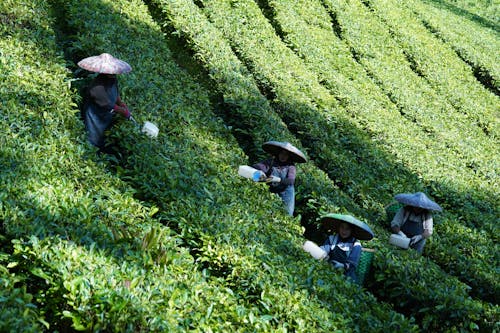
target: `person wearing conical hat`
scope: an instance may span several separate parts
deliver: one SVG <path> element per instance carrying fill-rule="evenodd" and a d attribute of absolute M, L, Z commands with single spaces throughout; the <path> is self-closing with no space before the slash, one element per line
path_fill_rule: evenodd
<path fill-rule="evenodd" d="M 410 247 L 414 249 L 419 253 L 422 253 L 427 239 L 430 238 L 433 233 L 433 222 L 432 211 L 442 211 L 441 207 L 436 203 L 430 199 L 422 192 L 418 192 L 414 193 L 404 193 L 396 195 L 395 199 L 399 202 L 405 205 L 399 209 L 391 222 L 391 228 L 392 232 L 410 238 Z"/>
<path fill-rule="evenodd" d="M 84 69 L 98 74 L 87 88 L 83 100 L 82 116 L 87 130 L 90 143 L 99 148 L 99 152 L 107 152 L 105 145 L 105 131 L 112 127 L 115 115 L 119 114 L 125 118 L 130 120 L 131 114 L 126 104 L 121 100 L 118 85 L 117 74 L 127 73 L 131 71 L 130 65 L 123 61 L 118 59 L 107 53 L 86 58 L 78 62 L 78 66 Z"/>
<path fill-rule="evenodd" d="M 264 151 L 265 151 L 273 156 L 252 166 L 255 168 L 264 172 L 263 179 L 272 179 L 269 183 L 269 188 L 271 192 L 279 195 L 284 203 L 287 211 L 289 215 L 293 216 L 295 205 L 295 188 L 294 188 L 296 173 L 295 163 L 306 163 L 306 156 L 297 148 L 288 142 L 268 141 L 262 145 Z"/>
<path fill-rule="evenodd" d="M 340 214 L 327 214 L 321 218 L 321 223 L 322 227 L 329 235 L 321 247 L 325 251 L 327 255 L 326 259 L 331 263 L 333 267 L 343 271 L 346 276 L 351 278 L 355 281 L 357 280 L 356 271 L 361 256 L 362 246 L 359 240 L 371 240 L 374 236 L 373 232 L 367 224 L 357 219 L 350 215 Z"/>

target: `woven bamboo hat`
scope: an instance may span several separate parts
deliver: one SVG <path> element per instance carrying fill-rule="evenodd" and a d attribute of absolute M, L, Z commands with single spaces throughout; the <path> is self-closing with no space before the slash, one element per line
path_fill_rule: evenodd
<path fill-rule="evenodd" d="M 78 66 L 86 70 L 93 72 L 105 74 L 121 74 L 131 72 L 132 68 L 128 63 L 117 58 L 108 53 L 102 53 L 102 54 L 85 58 L 78 62 Z"/>
<path fill-rule="evenodd" d="M 417 207 L 429 210 L 438 211 L 442 211 L 442 208 L 436 203 L 430 199 L 422 192 L 418 192 L 414 193 L 406 193 L 398 194 L 393 198 L 399 202 L 410 206 Z"/>
<path fill-rule="evenodd" d="M 278 155 L 281 150 L 285 150 L 290 153 L 290 159 L 294 162 L 299 163 L 303 163 L 307 162 L 306 156 L 297 148 L 288 142 L 268 141 L 262 145 L 263 150 L 270 154 L 274 156 L 278 156 Z"/>
<path fill-rule="evenodd" d="M 365 223 L 357 219 L 350 215 L 336 214 L 331 213 L 322 217 L 320 221 L 324 229 L 330 229 L 338 233 L 338 228 L 341 223 L 347 223 L 351 225 L 352 229 L 352 236 L 359 240 L 371 240 L 374 236 L 374 234 L 370 227 Z"/>

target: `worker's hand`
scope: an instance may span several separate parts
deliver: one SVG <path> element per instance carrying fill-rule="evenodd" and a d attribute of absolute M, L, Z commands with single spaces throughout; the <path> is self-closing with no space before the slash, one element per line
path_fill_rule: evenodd
<path fill-rule="evenodd" d="M 116 103 L 112 111 L 114 111 L 121 114 L 121 115 L 127 119 L 130 119 L 131 115 L 131 113 L 128 109 L 128 108 L 122 106 L 117 104 Z"/>
<path fill-rule="evenodd" d="M 123 114 L 123 115 L 128 121 L 131 117 L 131 112 L 127 109 L 129 108 L 125 108 Z"/>
<path fill-rule="evenodd" d="M 117 96 L 117 98 L 115 104 L 116 104 L 124 108 L 128 109 L 128 106 L 122 101 L 120 96 Z"/>
<path fill-rule="evenodd" d="M 430 231 L 428 229 L 424 229 L 424 233 L 423 231 L 422 235 L 424 238 L 429 238 L 431 235 Z"/>
<path fill-rule="evenodd" d="M 266 179 L 266 182 L 271 183 L 277 183 L 281 182 L 281 178 L 276 176 L 271 176 Z"/>
<path fill-rule="evenodd" d="M 418 235 L 411 237 L 410 241 L 410 245 L 414 245 L 415 244 L 421 240 L 422 240 L 423 236 L 421 235 Z"/>
<path fill-rule="evenodd" d="M 334 260 L 333 259 L 332 263 L 334 267 L 334 268 L 339 269 L 344 269 L 345 267 L 345 265 L 344 264 Z"/>

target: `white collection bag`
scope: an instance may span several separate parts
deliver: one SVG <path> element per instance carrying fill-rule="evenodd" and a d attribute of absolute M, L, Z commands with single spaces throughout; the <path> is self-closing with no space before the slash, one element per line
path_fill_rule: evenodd
<path fill-rule="evenodd" d="M 238 174 L 243 177 L 249 179 L 251 179 L 256 182 L 260 180 L 261 175 L 265 174 L 261 171 L 246 165 L 241 165 L 238 170 Z"/>
<path fill-rule="evenodd" d="M 313 242 L 308 240 L 303 244 L 303 248 L 306 252 L 310 253 L 312 257 L 316 259 L 321 260 L 325 259 L 327 255 L 327 252 L 325 251 Z"/>
<path fill-rule="evenodd" d="M 389 239 L 389 243 L 396 246 L 404 249 L 408 249 L 409 247 L 410 241 L 411 239 L 407 237 L 404 233 L 400 232 L 397 234 L 391 234 L 390 238 Z"/>

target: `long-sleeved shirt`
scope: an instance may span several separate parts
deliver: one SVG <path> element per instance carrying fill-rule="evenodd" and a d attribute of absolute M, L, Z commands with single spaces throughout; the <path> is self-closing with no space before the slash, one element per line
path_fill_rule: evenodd
<path fill-rule="evenodd" d="M 357 239 L 353 237 L 349 237 L 348 239 L 341 239 L 339 235 L 330 235 L 325 241 L 321 247 L 329 256 L 329 261 L 335 260 L 340 262 L 344 264 L 348 264 L 345 271 L 345 275 L 350 277 L 356 280 L 356 276 L 355 272 L 359 262 L 361 255 L 362 248 L 361 243 Z M 337 246 L 346 256 L 345 260 L 335 258 L 334 251 Z"/>
<path fill-rule="evenodd" d="M 423 230 L 427 230 L 429 237 L 433 232 L 433 221 L 432 214 L 428 211 L 424 211 L 419 214 L 414 214 L 410 209 L 405 206 L 405 207 L 400 208 L 394 217 L 391 223 L 391 227 L 397 227 L 401 228 L 404 224 L 410 221 L 414 221 L 417 222 L 422 223 Z"/>
<path fill-rule="evenodd" d="M 103 74 L 99 74 L 91 83 L 88 89 L 88 93 L 84 96 L 83 117 L 86 127 L 89 133 L 89 139 L 92 144 L 98 147 L 104 147 L 104 132 L 112 126 L 113 118 L 111 111 L 119 98 L 118 82 L 116 78 Z"/>
<path fill-rule="evenodd" d="M 286 172 L 286 177 L 282 177 L 281 184 L 288 185 L 293 185 L 295 182 L 296 172 L 296 168 L 294 164 L 286 163 L 281 163 L 274 158 L 271 158 L 258 163 L 253 166 L 256 169 L 263 171 L 267 176 L 274 175 L 279 176 Z"/>
<path fill-rule="evenodd" d="M 114 107 L 116 102 L 119 97 L 118 86 L 118 82 L 116 78 L 101 74 L 96 77 L 91 83 L 88 89 L 88 94 L 85 98 L 85 102 L 92 103 L 96 106 L 102 109 L 101 112 L 109 113 Z"/>

